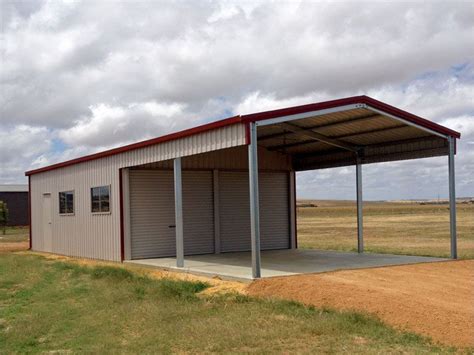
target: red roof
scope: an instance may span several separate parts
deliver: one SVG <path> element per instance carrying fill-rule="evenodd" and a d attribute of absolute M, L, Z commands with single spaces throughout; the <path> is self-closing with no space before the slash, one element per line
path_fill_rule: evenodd
<path fill-rule="evenodd" d="M 24 174 L 27 176 L 51 170 L 76 164 L 109 156 L 181 138 L 208 131 L 218 128 L 238 123 L 246 123 L 259 121 L 291 115 L 355 104 L 365 104 L 369 106 L 400 118 L 420 126 L 445 135 L 460 138 L 460 133 L 438 124 L 364 95 L 304 105 L 274 110 L 232 117 L 213 122 L 159 137 L 123 146 L 104 151 L 63 162 L 37 169 L 28 171 Z"/>

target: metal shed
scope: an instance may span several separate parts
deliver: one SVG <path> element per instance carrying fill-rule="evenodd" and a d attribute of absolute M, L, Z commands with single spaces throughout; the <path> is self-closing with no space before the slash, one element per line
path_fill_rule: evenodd
<path fill-rule="evenodd" d="M 4 185 L 0 185 L 0 200 L 7 204 L 7 207 L 9 211 L 9 216 L 7 224 L 9 226 L 24 226 L 28 225 L 28 185 L 20 185 L 6 184 Z"/>
<path fill-rule="evenodd" d="M 119 261 L 149 258 L 174 257 L 178 268 L 184 267 L 185 255 L 214 254 L 251 251 L 252 277 L 261 277 L 260 250 L 293 249 L 297 248 L 295 201 L 295 172 L 300 171 L 352 165 L 356 165 L 358 217 L 358 250 L 363 253 L 362 200 L 362 164 L 449 155 L 449 169 L 451 244 L 451 257 L 456 258 L 456 227 L 454 173 L 454 157 L 459 133 L 366 96 L 348 98 L 283 109 L 233 117 L 176 133 L 26 172 L 30 186 L 31 248 L 35 250 L 84 257 Z"/>

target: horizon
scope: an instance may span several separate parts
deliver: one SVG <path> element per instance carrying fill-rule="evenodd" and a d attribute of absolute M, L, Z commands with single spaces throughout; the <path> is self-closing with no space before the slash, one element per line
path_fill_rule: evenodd
<path fill-rule="evenodd" d="M 4 94 L 0 96 L 0 184 L 26 183 L 25 171 L 170 133 L 238 114 L 257 112 L 364 94 L 462 133 L 456 158 L 456 188 L 458 196 L 474 196 L 474 56 L 471 51 L 474 16 L 469 3 L 367 3 L 361 13 L 357 3 L 232 3 L 219 1 L 204 3 L 94 3 L 38 1 L 36 2 L 2 2 L 1 52 L 0 81 Z M 447 156 L 386 163 L 363 165 L 364 200 L 425 199 L 448 196 Z M 344 200 L 355 196 L 355 168 L 347 167 L 298 173 L 298 195 L 307 198 Z M 341 17 L 351 26 L 339 26 Z"/>

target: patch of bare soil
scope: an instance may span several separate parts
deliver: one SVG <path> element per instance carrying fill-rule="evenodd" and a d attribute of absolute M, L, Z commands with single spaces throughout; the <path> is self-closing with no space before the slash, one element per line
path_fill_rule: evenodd
<path fill-rule="evenodd" d="M 29 246 L 29 242 L 27 241 L 25 242 L 4 242 L 0 243 L 0 252 L 10 252 L 17 251 L 28 250 Z"/>
<path fill-rule="evenodd" d="M 250 295 L 288 299 L 321 307 L 328 307 L 346 310 L 362 311 L 374 314 L 387 323 L 398 328 L 429 336 L 434 340 L 444 344 L 462 347 L 474 346 L 474 260 L 466 260 L 368 269 L 340 271 L 321 274 L 300 275 L 259 280 L 249 285 L 247 290 Z"/>

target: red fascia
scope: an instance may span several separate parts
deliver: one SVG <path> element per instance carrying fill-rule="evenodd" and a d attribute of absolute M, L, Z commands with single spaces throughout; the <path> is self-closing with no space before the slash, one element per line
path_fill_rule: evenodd
<path fill-rule="evenodd" d="M 165 142 L 170 141 L 215 129 L 241 122 L 240 115 L 202 125 L 178 132 L 144 141 L 139 142 L 116 148 L 78 158 L 37 169 L 28 171 L 24 174 L 27 176 L 47 171 L 80 163 L 110 156 L 129 151 Z"/>
<path fill-rule="evenodd" d="M 374 108 L 401 118 L 418 125 L 446 135 L 452 136 L 456 138 L 460 138 L 460 133 L 420 117 L 364 95 L 357 96 L 340 99 L 317 103 L 304 105 L 281 109 L 245 115 L 241 117 L 243 122 L 253 122 L 308 112 L 333 108 L 341 106 L 356 104 L 365 104 Z"/>
<path fill-rule="evenodd" d="M 246 145 L 250 145 L 251 141 L 250 134 L 250 123 L 245 123 L 245 137 Z"/>
<path fill-rule="evenodd" d="M 242 122 L 246 124 L 246 143 L 250 144 L 249 123 L 273 118 L 326 109 L 353 104 L 364 104 L 387 113 L 401 118 L 415 124 L 429 129 L 445 135 L 460 138 L 460 133 L 397 108 L 366 96 L 362 95 L 323 102 L 292 107 L 228 118 L 164 136 L 120 147 L 101 152 L 26 172 L 26 176 L 76 164 L 109 156 L 153 145 L 185 137 Z"/>
<path fill-rule="evenodd" d="M 28 213 L 29 233 L 29 250 L 33 249 L 32 248 L 32 233 L 31 214 L 31 210 L 32 212 L 31 205 L 31 195 L 32 197 L 31 188 L 31 179 L 29 175 L 28 177 Z"/>
<path fill-rule="evenodd" d="M 119 194 L 120 216 L 120 245 L 121 261 L 123 262 L 125 256 L 124 243 L 124 222 L 123 201 L 123 169 L 119 169 Z"/>

